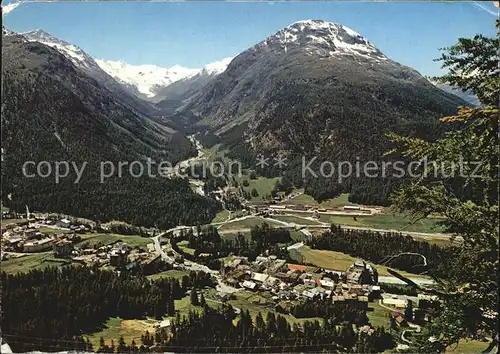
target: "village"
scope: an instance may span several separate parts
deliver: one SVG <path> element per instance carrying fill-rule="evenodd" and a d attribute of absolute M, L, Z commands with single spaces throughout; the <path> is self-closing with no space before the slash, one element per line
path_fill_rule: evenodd
<path fill-rule="evenodd" d="M 105 224 L 97 226 L 93 221 L 78 221 L 78 219 L 67 216 L 53 215 L 31 215 L 27 213 L 21 215 L 16 213 L 15 217 L 26 221 L 2 226 L 1 252 L 3 261 L 14 258 L 20 258 L 35 254 L 45 254 L 52 251 L 55 262 L 59 260 L 63 263 L 69 264 L 73 263 L 91 266 L 95 265 L 112 269 L 125 269 L 129 270 L 139 265 L 147 267 L 157 262 L 161 257 L 155 253 L 150 239 L 145 236 L 140 244 L 128 245 L 128 235 L 118 235 L 112 234 L 110 228 Z M 2 218 L 7 221 L 14 215 L 4 212 Z M 136 242 L 138 236 L 130 238 Z"/>
<path fill-rule="evenodd" d="M 264 294 L 271 294 L 268 301 L 274 305 L 277 312 L 298 316 L 292 312 L 292 307 L 301 302 L 309 302 L 317 300 L 328 300 L 335 304 L 347 304 L 354 308 L 368 310 L 370 303 L 375 301 L 388 308 L 397 326 L 406 326 L 408 320 L 421 323 L 431 320 L 425 310 L 431 306 L 433 302 L 438 301 L 437 297 L 423 294 L 412 296 L 384 293 L 378 282 L 378 275 L 376 269 L 362 260 L 357 260 L 344 272 L 334 271 L 312 266 L 301 265 L 288 263 L 285 260 L 272 256 L 260 256 L 253 262 L 249 262 L 243 257 L 233 257 L 225 263 L 221 273 L 224 283 L 234 288 Z M 405 319 L 404 313 L 410 302 L 412 307 L 413 315 L 410 319 Z M 218 296 L 222 300 L 231 299 L 232 293 L 219 292 Z"/>
<path fill-rule="evenodd" d="M 149 229 L 144 236 L 117 235 L 112 233 L 108 224 L 100 225 L 60 215 L 32 215 L 28 213 L 20 217 L 27 221 L 2 227 L 2 261 L 32 254 L 45 254 L 52 252 L 54 259 L 63 261 L 62 265 L 77 264 L 99 267 L 120 272 L 136 270 L 145 275 L 160 275 L 171 269 L 187 274 L 191 271 L 203 271 L 210 274 L 217 284 L 215 289 L 198 289 L 209 301 L 239 305 L 234 308 L 239 311 L 240 307 L 247 306 L 301 318 L 315 317 L 309 313 L 300 310 L 300 305 L 329 302 L 332 306 L 345 306 L 367 312 L 369 319 L 375 303 L 378 311 L 385 312 L 387 327 L 401 328 L 402 333 L 420 330 L 420 325 L 431 320 L 429 309 L 437 304 L 438 298 L 423 294 L 394 294 L 383 291 L 376 268 L 359 258 L 344 271 L 324 269 L 316 266 L 291 263 L 274 255 L 262 254 L 252 261 L 246 257 L 231 255 L 222 259 L 221 269 L 215 270 L 184 257 L 189 256 L 173 249 L 172 244 L 185 231 L 195 227 L 179 227 L 157 234 Z M 170 326 L 170 320 L 158 321 L 157 330 Z M 239 294 L 254 298 L 246 303 L 238 300 Z M 261 212 L 272 215 L 281 211 L 270 208 Z M 8 220 L 11 216 L 4 212 L 3 219 Z M 402 341 L 409 341 L 402 335 Z M 400 350 L 406 346 L 401 343 Z"/>

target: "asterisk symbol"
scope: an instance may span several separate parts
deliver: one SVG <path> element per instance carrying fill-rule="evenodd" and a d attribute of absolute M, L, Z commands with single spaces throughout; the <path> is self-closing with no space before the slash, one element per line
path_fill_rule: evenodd
<path fill-rule="evenodd" d="M 259 155 L 257 158 L 257 163 L 255 164 L 261 168 L 265 168 L 264 167 L 269 165 L 268 160 L 270 159 L 263 156 L 264 155 Z"/>
<path fill-rule="evenodd" d="M 273 166 L 278 166 L 280 168 L 286 167 L 287 165 L 285 161 L 287 160 L 287 158 L 280 155 L 276 158 L 273 159 L 276 161 Z"/>

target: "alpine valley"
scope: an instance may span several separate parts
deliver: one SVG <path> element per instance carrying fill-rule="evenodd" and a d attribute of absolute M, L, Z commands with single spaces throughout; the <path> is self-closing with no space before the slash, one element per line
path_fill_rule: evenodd
<path fill-rule="evenodd" d="M 385 205 L 395 181 L 381 179 L 353 181 L 304 177 L 300 173 L 300 160 L 303 156 L 334 161 L 376 160 L 391 147 L 384 135 L 388 131 L 435 139 L 443 133 L 437 126 L 438 118 L 456 112 L 458 105 L 468 105 L 465 101 L 438 88 L 415 70 L 391 60 L 360 34 L 339 24 L 314 20 L 293 23 L 232 58 L 226 58 L 198 69 L 180 67 L 162 68 L 152 65 L 133 66 L 122 62 L 94 59 L 77 46 L 39 30 L 18 34 L 3 28 L 2 61 L 4 72 L 4 99 L 2 103 L 2 172 L 4 179 L 2 200 L 15 210 L 29 205 L 37 210 L 67 213 L 102 220 L 118 219 L 140 225 L 164 227 L 186 223 L 208 223 L 222 206 L 219 200 L 191 191 L 187 178 L 112 178 L 101 184 L 98 175 L 99 162 L 151 158 L 175 163 L 197 154 L 193 136 L 207 149 L 216 144 L 227 152 L 228 157 L 241 161 L 246 168 L 253 168 L 257 155 L 284 156 L 291 163 L 284 176 L 318 200 L 327 199 L 348 191 L 352 202 Z M 68 178 L 58 184 L 43 178 L 25 179 L 22 175 L 22 162 L 29 161 L 88 161 L 89 167 L 78 185 Z M 268 177 L 283 175 L 282 171 L 270 167 L 259 172 Z"/>
<path fill-rule="evenodd" d="M 425 2 L 422 12 L 419 4 L 342 2 L 262 3 L 62 1 L 56 3 L 5 0 L 2 16 L 22 6 L 3 21 L 16 30 L 42 22 L 53 34 L 39 29 L 18 33 L 2 27 L 1 180 L 1 270 L 0 353 L 480 353 L 498 354 L 499 156 L 500 38 L 482 22 L 494 5 L 471 6 L 463 2 Z M 359 24 L 372 40 L 341 24 L 320 20 L 303 20 L 281 27 L 307 14 Z M 441 77 L 427 77 L 403 63 L 413 63 L 423 73 L 440 72 L 430 61 L 441 44 L 451 46 L 441 49 Z M 161 53 L 174 53 L 175 58 L 165 58 Z"/>

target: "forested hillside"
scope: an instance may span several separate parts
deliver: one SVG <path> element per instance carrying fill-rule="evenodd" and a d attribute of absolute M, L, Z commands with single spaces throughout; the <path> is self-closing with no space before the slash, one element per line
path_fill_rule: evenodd
<path fill-rule="evenodd" d="M 344 229 L 337 225 L 332 225 L 330 230 L 315 238 L 308 240 L 307 244 L 316 249 L 338 251 L 379 264 L 386 264 L 391 267 L 415 273 L 427 273 L 445 278 L 456 269 L 455 259 L 458 254 L 458 247 L 442 247 L 430 244 L 425 241 L 418 241 L 398 233 L 383 233 L 375 231 Z"/>
<path fill-rule="evenodd" d="M 173 315 L 175 310 L 174 299 L 182 298 L 187 288 L 196 287 L 213 286 L 210 276 L 202 272 L 189 274 L 181 283 L 174 279 L 160 279 L 153 282 L 144 277 L 124 273 L 120 275 L 113 272 L 85 267 L 69 267 L 61 269 L 54 268 L 15 275 L 2 273 L 2 300 L 4 305 L 2 311 L 2 337 L 7 339 L 17 353 L 31 350 L 54 351 L 66 349 L 89 349 L 89 343 L 84 341 L 81 335 L 101 328 L 109 317 L 134 318 L 150 317 L 161 318 L 165 315 Z"/>
<path fill-rule="evenodd" d="M 274 157 L 280 154 L 287 157 L 286 171 L 298 187 L 304 186 L 307 193 L 319 200 L 331 198 L 342 192 L 350 192 L 352 202 L 372 204 L 388 204 L 388 196 L 399 182 L 383 177 L 372 178 L 354 177 L 338 182 L 337 174 L 327 178 L 301 175 L 301 160 L 304 156 L 307 161 L 316 156 L 315 172 L 323 160 L 332 162 L 347 161 L 351 163 L 373 161 L 380 162 L 389 160 L 382 155 L 392 147 L 385 135 L 390 130 L 403 135 L 434 139 L 442 135 L 444 128 L 438 124 L 439 117 L 457 112 L 458 105 L 468 105 L 465 101 L 438 89 L 414 69 L 400 64 L 387 57 L 365 38 L 341 25 L 324 21 L 309 20 L 297 22 L 281 30 L 238 55 L 224 72 L 204 87 L 199 94 L 192 97 L 179 115 L 184 121 L 193 120 L 193 114 L 198 117 L 198 124 L 219 135 L 230 156 L 254 167 L 258 155 Z M 279 170 L 268 169 L 262 174 L 276 176 L 282 174 Z"/>
<path fill-rule="evenodd" d="M 169 127 L 157 123 L 118 102 L 110 92 L 77 68 L 55 49 L 36 42 L 27 42 L 22 36 L 12 35 L 4 38 L 2 45 L 3 86 L 2 109 L 2 199 L 5 205 L 20 211 L 28 205 L 31 210 L 61 212 L 103 221 L 117 219 L 140 225 L 164 228 L 184 223 L 203 223 L 211 220 L 219 208 L 218 202 L 193 194 L 186 180 L 176 179 L 169 180 L 159 176 L 157 168 L 153 167 L 155 178 L 149 177 L 146 170 L 141 177 L 132 177 L 127 167 L 121 177 L 116 172 L 105 181 L 101 181 L 101 163 L 108 161 L 115 166 L 121 161 L 129 162 L 139 161 L 145 165 L 146 159 L 150 158 L 158 163 L 164 160 L 174 163 L 193 154 L 195 150 L 186 137 Z M 39 176 L 28 178 L 23 175 L 23 164 L 27 161 L 50 162 L 54 171 L 54 161 L 65 161 L 80 168 L 87 163 L 78 183 L 75 171 L 71 167 L 68 176 L 56 182 L 53 175 L 44 178 Z M 32 165 L 28 173 L 33 174 L 36 170 Z"/>

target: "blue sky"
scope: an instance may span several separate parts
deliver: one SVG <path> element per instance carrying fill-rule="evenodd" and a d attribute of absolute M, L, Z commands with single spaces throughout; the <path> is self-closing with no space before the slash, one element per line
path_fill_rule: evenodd
<path fill-rule="evenodd" d="M 26 2 L 3 16 L 4 27 L 19 32 L 40 28 L 60 38 L 77 45 L 97 59 L 122 60 L 131 64 L 152 64 L 167 67 L 177 64 L 196 68 L 229 56 L 233 56 L 295 21 L 309 19 L 319 19 L 339 23 L 355 30 L 372 42 L 389 57 L 403 64 L 413 67 L 425 75 L 435 75 L 440 73 L 440 64 L 432 61 L 439 55 L 438 48 L 455 44 L 457 37 L 469 37 L 479 33 L 491 36 L 495 35 L 494 23 L 497 10 L 492 2 L 485 3 L 451 2 L 418 3 L 358 2 L 126 2 Z"/>

